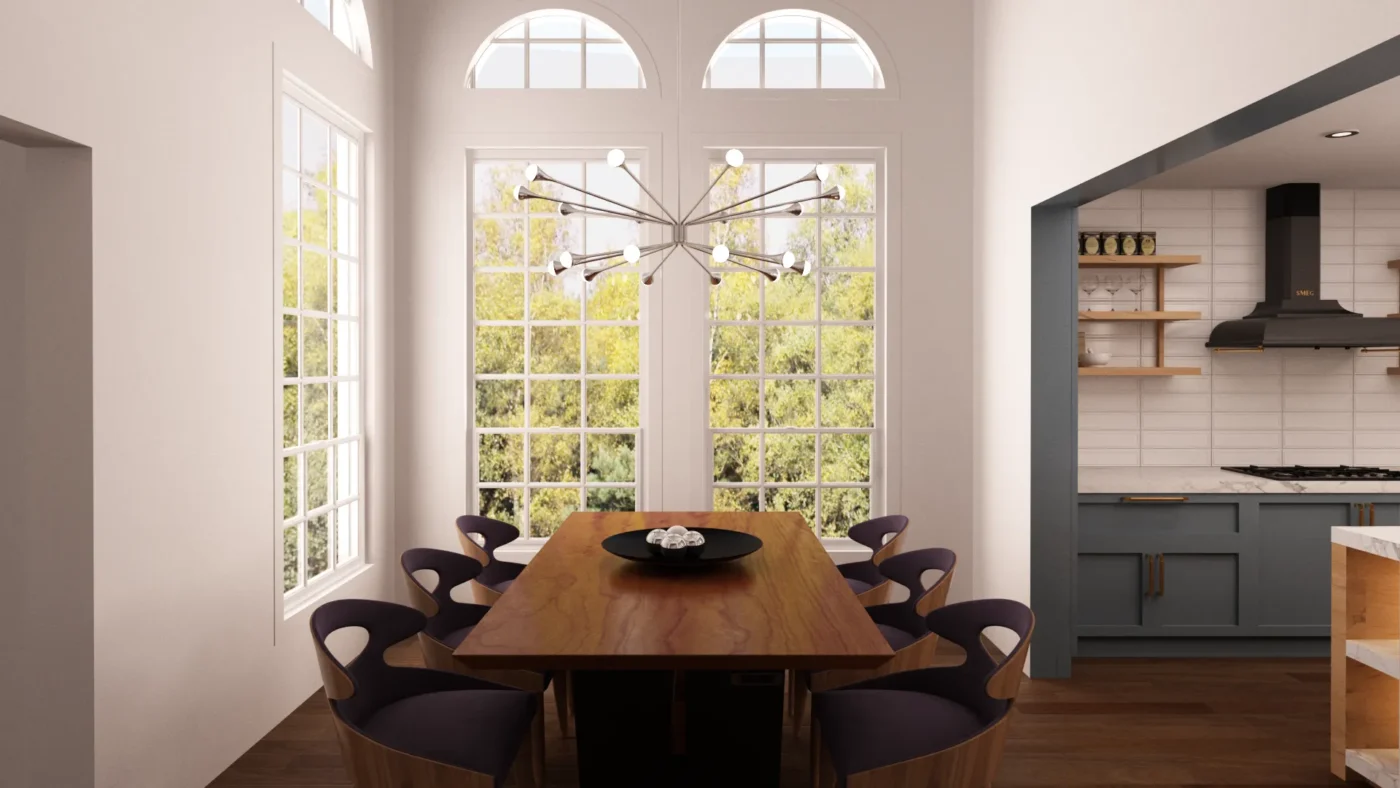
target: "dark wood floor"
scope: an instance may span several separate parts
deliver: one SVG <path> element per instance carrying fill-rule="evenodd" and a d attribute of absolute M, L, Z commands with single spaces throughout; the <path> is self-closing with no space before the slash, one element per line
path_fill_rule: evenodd
<path fill-rule="evenodd" d="M 1326 660 L 1080 660 L 1070 681 L 1026 681 L 997 780 L 997 788 L 1031 788 L 1099 786 L 1183 786 L 1225 788 L 1236 786 L 1336 786 L 1328 772 L 1328 666 Z M 325 700 L 318 692 L 211 784 L 215 788 L 337 788 L 350 785 L 341 766 Z M 547 701 L 547 784 L 552 788 L 574 788 L 577 778 L 572 738 L 561 741 L 552 698 Z M 795 739 L 789 730 L 785 738 L 783 788 L 806 786 L 806 735 Z M 413 664 L 417 655 L 400 649 L 395 660 Z"/>

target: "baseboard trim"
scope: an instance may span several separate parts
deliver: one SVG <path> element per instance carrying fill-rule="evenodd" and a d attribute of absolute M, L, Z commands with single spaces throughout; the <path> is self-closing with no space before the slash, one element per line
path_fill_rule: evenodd
<path fill-rule="evenodd" d="M 1259 637 L 1223 638 L 1154 638 L 1146 637 L 1124 638 L 1104 638 L 1082 637 L 1078 639 L 1077 658 L 1107 657 L 1160 658 L 1237 658 L 1298 657 L 1326 657 L 1330 652 L 1330 641 L 1326 638 L 1281 638 Z"/>

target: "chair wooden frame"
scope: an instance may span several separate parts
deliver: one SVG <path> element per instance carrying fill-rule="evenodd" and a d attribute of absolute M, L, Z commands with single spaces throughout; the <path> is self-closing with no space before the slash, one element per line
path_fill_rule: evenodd
<path fill-rule="evenodd" d="M 790 704 L 795 734 L 799 730 L 807 709 L 808 696 L 812 692 L 826 691 L 869 679 L 933 665 L 940 637 L 933 633 L 927 633 L 911 644 L 895 651 L 894 657 L 876 668 L 862 669 L 841 669 L 794 674 L 791 683 Z M 953 563 L 936 582 L 912 602 L 916 616 L 922 617 L 946 604 L 957 562 L 955 555 Z M 886 583 L 871 589 L 887 587 L 895 581 L 886 579 Z M 904 532 L 889 543 L 893 546 Z"/>
<path fill-rule="evenodd" d="M 988 697 L 1011 702 L 1004 713 L 976 735 L 945 749 L 916 758 L 848 775 L 844 788 L 986 788 L 991 785 L 1000 762 L 1009 730 L 1009 724 L 1024 674 L 1024 668 L 1035 624 L 1033 613 L 1028 630 L 1012 652 L 987 679 L 985 687 Z M 839 781 L 828 751 L 823 746 L 819 723 L 813 719 L 811 736 L 812 785 L 816 788 L 835 788 Z M 995 664 L 997 656 L 987 650 L 986 640 L 979 646 Z"/>
<path fill-rule="evenodd" d="M 893 585 L 892 581 L 887 580 L 857 595 L 857 599 L 866 607 L 887 603 L 890 591 Z M 907 526 L 872 554 L 871 562 L 878 567 L 884 560 L 900 552 L 904 539 L 908 532 Z"/>
<path fill-rule="evenodd" d="M 493 560 L 489 554 L 467 534 L 457 528 L 456 532 L 463 554 L 477 561 L 484 567 Z M 502 593 L 483 585 L 475 580 L 471 580 L 471 586 L 474 600 L 478 604 L 491 606 L 501 597 Z"/>
<path fill-rule="evenodd" d="M 486 670 L 469 668 L 454 656 L 452 647 L 423 631 L 417 634 L 426 667 L 474 677 L 536 694 L 542 710 L 546 685 L 543 673 L 527 670 Z M 407 568 L 402 567 L 408 591 L 410 605 L 430 619 L 438 614 L 440 605 L 430 590 L 424 587 Z M 569 675 L 565 670 L 554 673 L 551 681 L 562 737 L 569 737 L 570 701 Z M 543 715 L 541 712 L 538 745 L 542 763 L 544 756 Z M 480 588 L 473 579 L 474 592 Z"/>
<path fill-rule="evenodd" d="M 407 785 L 416 788 L 495 788 L 495 778 L 490 775 L 400 751 L 370 739 L 342 719 L 335 706 L 335 701 L 351 699 L 355 692 L 353 681 L 315 635 L 314 627 L 312 633 L 319 667 L 342 755 L 351 781 L 356 788 L 400 788 Z M 511 775 L 519 788 L 542 788 L 542 757 L 533 735 L 523 740 L 511 769 Z M 543 708 L 537 706 L 534 725 L 542 732 Z"/>

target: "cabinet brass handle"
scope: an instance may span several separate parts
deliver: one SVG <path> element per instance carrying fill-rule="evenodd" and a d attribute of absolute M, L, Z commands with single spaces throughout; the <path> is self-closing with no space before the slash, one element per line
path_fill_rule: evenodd
<path fill-rule="evenodd" d="M 1359 526 L 1366 526 L 1366 516 L 1365 503 L 1358 503 L 1353 504 L 1357 510 L 1356 523 Z"/>
<path fill-rule="evenodd" d="M 1375 519 L 1375 504 L 1370 502 L 1369 507 L 1369 525 L 1373 526 L 1376 524 Z"/>
<path fill-rule="evenodd" d="M 1185 502 L 1189 501 L 1189 497 L 1185 496 L 1125 496 L 1120 499 L 1120 502 L 1127 503 L 1177 502 Z"/>
<path fill-rule="evenodd" d="M 1158 560 L 1158 596 L 1163 596 L 1165 593 L 1165 554 L 1158 554 L 1157 558 Z"/>
<path fill-rule="evenodd" d="M 1143 596 L 1149 597 L 1153 596 L 1155 588 L 1155 577 L 1154 573 L 1155 565 L 1155 557 L 1144 553 L 1143 557 L 1147 563 L 1147 589 Z"/>

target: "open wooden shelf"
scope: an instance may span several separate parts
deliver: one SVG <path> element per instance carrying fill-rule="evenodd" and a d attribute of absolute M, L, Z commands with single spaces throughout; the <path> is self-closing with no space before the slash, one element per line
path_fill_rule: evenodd
<path fill-rule="evenodd" d="M 1202 258 L 1198 255 L 1080 255 L 1078 259 L 1080 267 L 1091 268 L 1172 268 L 1200 264 Z"/>
<path fill-rule="evenodd" d="M 1384 639 L 1347 639 L 1346 644 L 1346 653 L 1349 658 L 1394 678 L 1400 678 L 1400 640 Z"/>
<path fill-rule="evenodd" d="M 1082 311 L 1077 314 L 1080 320 L 1091 321 L 1165 321 L 1196 320 L 1201 318 L 1201 313 L 1194 311 Z"/>
<path fill-rule="evenodd" d="M 1345 756 L 1345 764 L 1347 768 L 1364 777 L 1374 784 L 1383 788 L 1397 788 L 1400 784 L 1400 749 L 1347 749 Z"/>
<path fill-rule="evenodd" d="M 1177 367 L 1078 367 L 1079 376 L 1165 376 L 1188 375 L 1200 375 L 1203 370 L 1199 368 Z"/>

